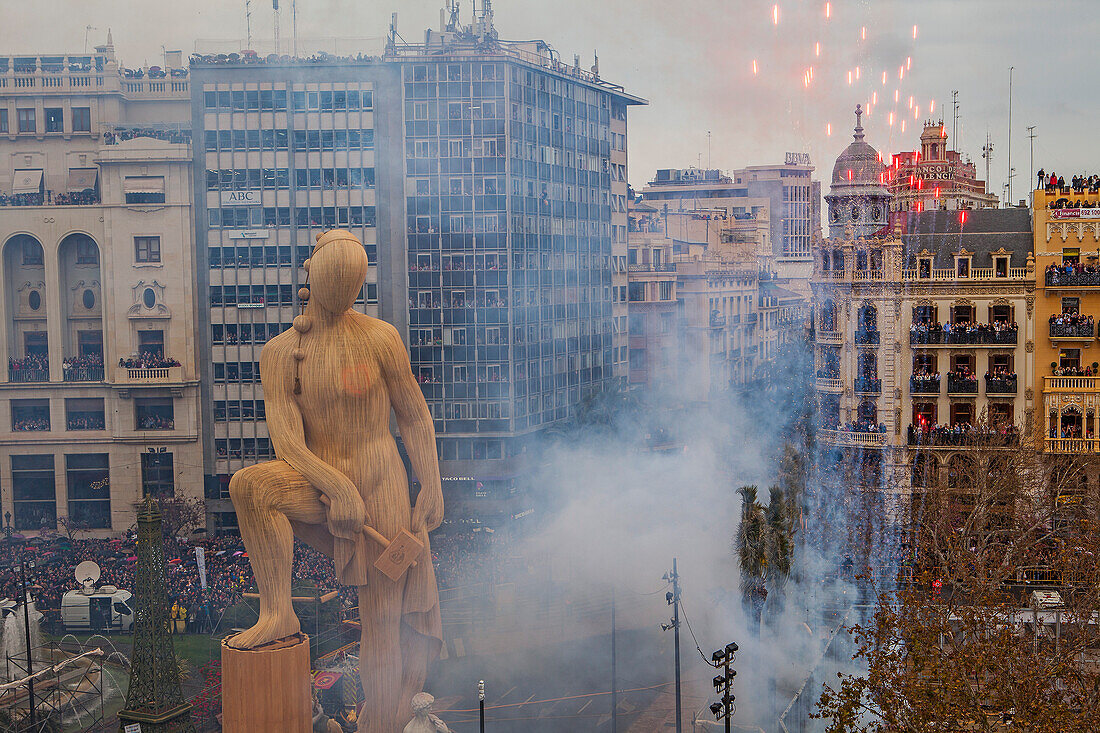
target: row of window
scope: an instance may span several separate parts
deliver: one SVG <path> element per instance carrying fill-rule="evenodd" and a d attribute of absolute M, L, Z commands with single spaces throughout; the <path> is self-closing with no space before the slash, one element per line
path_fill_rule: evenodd
<path fill-rule="evenodd" d="M 33 108 L 17 108 L 16 113 L 17 126 L 16 131 L 21 134 L 35 134 L 39 132 L 38 125 L 37 110 Z M 91 132 L 91 127 L 90 107 L 72 107 L 70 111 L 70 124 L 68 132 Z M 65 133 L 64 114 L 64 108 L 44 108 L 44 133 Z M 5 108 L 0 108 L 0 133 L 9 133 L 9 110 Z"/>
<path fill-rule="evenodd" d="M 287 150 L 292 139 L 294 150 L 299 151 L 369 150 L 374 148 L 374 129 L 294 130 L 292 136 L 288 129 L 243 129 L 223 130 L 206 130 L 204 134 L 204 142 L 206 151 L 223 150 Z"/>
<path fill-rule="evenodd" d="M 232 345 L 237 344 L 264 343 L 279 334 L 291 328 L 291 323 L 242 323 L 240 324 L 211 324 L 212 343 Z"/>
<path fill-rule="evenodd" d="M 206 176 L 207 190 L 289 189 L 290 185 L 290 170 L 283 168 L 261 168 L 250 169 L 241 168 L 237 169 L 207 169 Z M 338 187 L 373 188 L 375 184 L 375 169 L 371 168 L 329 168 L 295 169 L 295 184 L 297 188 L 334 188 Z"/>
<path fill-rule="evenodd" d="M 288 226 L 333 228 L 337 226 L 361 226 L 372 227 L 376 225 L 376 208 L 372 206 L 326 207 L 293 207 L 293 217 L 291 207 L 241 207 L 213 208 L 208 209 L 208 219 L 209 227 L 244 228 L 265 226 Z"/>
<path fill-rule="evenodd" d="M 265 404 L 263 400 L 246 400 L 215 400 L 213 413 L 214 420 L 220 422 L 245 419 L 266 419 Z"/>
<path fill-rule="evenodd" d="M 57 529 L 57 504 L 55 474 L 55 456 L 51 454 L 11 455 L 14 529 L 21 530 Z M 66 454 L 64 458 L 68 519 L 91 529 L 111 529 L 111 504 L 109 455 L 105 453 Z M 144 496 L 173 497 L 175 492 L 173 454 L 169 452 L 149 452 L 141 454 L 141 477 Z"/>
<path fill-rule="evenodd" d="M 10 403 L 12 432 L 48 431 L 52 429 L 50 415 L 50 399 L 12 399 Z M 134 398 L 134 430 L 174 430 L 174 407 L 172 398 Z M 106 429 L 103 398 L 72 398 L 65 400 L 65 429 L 72 431 Z"/>
<path fill-rule="evenodd" d="M 237 111 L 286 111 L 288 99 L 287 89 L 261 89 L 259 90 L 209 90 L 203 92 L 204 108 L 208 110 Z M 373 94 L 372 90 L 345 89 L 324 91 L 293 91 L 289 96 L 294 111 L 352 111 L 373 109 Z"/>

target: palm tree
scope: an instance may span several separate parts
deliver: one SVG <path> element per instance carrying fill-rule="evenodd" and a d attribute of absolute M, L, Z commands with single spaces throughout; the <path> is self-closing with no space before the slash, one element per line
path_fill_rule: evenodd
<path fill-rule="evenodd" d="M 741 570 L 741 590 L 743 607 L 753 622 L 754 631 L 758 633 L 763 607 L 767 597 L 766 581 L 768 568 L 768 529 L 764 508 L 757 499 L 757 486 L 749 485 L 737 489 L 743 500 L 741 518 L 736 538 L 735 547 Z"/>
<path fill-rule="evenodd" d="M 791 573 L 793 550 L 791 513 L 791 501 L 778 486 L 771 486 L 769 493 L 769 504 L 765 512 L 767 532 L 766 541 L 766 551 L 768 563 L 767 583 L 770 587 L 773 611 L 781 613 L 784 607 L 785 595 L 785 586 Z"/>

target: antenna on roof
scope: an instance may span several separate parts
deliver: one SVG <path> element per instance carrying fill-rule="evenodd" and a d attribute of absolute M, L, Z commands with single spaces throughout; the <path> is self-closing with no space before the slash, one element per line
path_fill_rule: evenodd
<path fill-rule="evenodd" d="M 246 30 L 246 46 L 249 50 L 252 48 L 251 16 L 251 0 L 245 0 Z"/>

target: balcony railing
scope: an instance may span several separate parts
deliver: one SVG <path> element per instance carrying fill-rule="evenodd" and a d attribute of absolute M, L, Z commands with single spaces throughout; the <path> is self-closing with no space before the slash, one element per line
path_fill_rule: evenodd
<path fill-rule="evenodd" d="M 933 379 L 919 379 L 911 376 L 910 381 L 910 390 L 911 394 L 939 394 L 941 385 L 939 376 Z"/>
<path fill-rule="evenodd" d="M 819 434 L 824 442 L 836 445 L 846 445 L 864 447 L 885 447 L 887 434 L 878 432 L 864 432 L 841 430 L 822 429 Z"/>
<path fill-rule="evenodd" d="M 842 381 L 838 378 L 828 378 L 818 377 L 816 380 L 816 388 L 821 391 L 840 392 L 843 390 L 843 386 Z"/>
<path fill-rule="evenodd" d="M 923 275 L 916 269 L 903 269 L 903 279 L 908 280 L 942 282 L 948 282 L 974 280 L 1023 279 L 1027 277 L 1027 267 L 1022 267 L 1008 268 L 1007 276 L 997 274 L 995 268 L 970 268 L 969 276 L 963 277 L 959 276 L 955 270 L 948 268 L 926 271 Z"/>
<path fill-rule="evenodd" d="M 947 390 L 949 394 L 978 394 L 978 381 L 976 377 L 969 378 L 957 376 L 949 373 L 947 376 Z"/>
<path fill-rule="evenodd" d="M 880 342 L 880 332 L 876 330 L 870 330 L 868 331 L 860 330 L 855 331 L 855 343 L 858 345 L 878 345 Z"/>
<path fill-rule="evenodd" d="M 1056 376 L 1048 376 L 1043 378 L 1045 379 L 1045 391 L 1088 392 L 1093 392 L 1100 391 L 1100 377 Z"/>
<path fill-rule="evenodd" d="M 71 367 L 63 369 L 63 381 L 68 382 L 102 382 L 104 379 L 104 366 L 95 366 L 93 367 Z"/>
<path fill-rule="evenodd" d="M 174 366 L 172 367 L 140 368 L 117 367 L 117 383 L 143 384 L 174 383 L 182 382 L 182 366 Z"/>
<path fill-rule="evenodd" d="M 992 447 L 1011 447 L 1019 444 L 1019 432 L 1014 429 L 1009 431 L 997 430 L 977 430 L 968 426 L 952 427 L 945 426 L 921 430 L 911 424 L 907 429 L 907 444 L 912 447 L 947 447 L 980 445 Z"/>
<path fill-rule="evenodd" d="M 1017 391 L 1017 375 L 1007 377 L 987 377 L 986 382 L 986 394 L 1015 394 Z"/>
<path fill-rule="evenodd" d="M 9 381 L 20 383 L 45 382 L 49 382 L 49 368 L 41 368 L 16 367 L 9 365 Z"/>
<path fill-rule="evenodd" d="M 1058 288 L 1067 287 L 1100 287 L 1100 272 L 1075 272 L 1068 272 L 1064 268 L 1048 269 L 1045 273 L 1045 286 Z"/>
<path fill-rule="evenodd" d="M 854 380 L 854 390 L 857 393 L 872 394 L 877 394 L 881 393 L 881 380 L 877 378 L 858 378 Z"/>
<path fill-rule="evenodd" d="M 1018 331 L 1014 329 L 1003 329 L 1001 330 L 967 331 L 955 331 L 947 332 L 940 330 L 930 330 L 924 331 L 910 330 L 910 345 L 1016 345 L 1018 338 Z"/>
<path fill-rule="evenodd" d="M 816 331 L 816 339 L 818 343 L 834 344 L 838 345 L 842 343 L 842 337 L 839 331 L 821 330 Z"/>
<path fill-rule="evenodd" d="M 1046 440 L 1046 452 L 1051 453 L 1079 454 L 1086 453 L 1097 453 L 1100 442 L 1095 438 L 1048 438 Z"/>
<path fill-rule="evenodd" d="M 1091 339 L 1094 334 L 1094 323 L 1061 324 L 1051 323 L 1049 326 L 1049 338 L 1085 339 Z"/>

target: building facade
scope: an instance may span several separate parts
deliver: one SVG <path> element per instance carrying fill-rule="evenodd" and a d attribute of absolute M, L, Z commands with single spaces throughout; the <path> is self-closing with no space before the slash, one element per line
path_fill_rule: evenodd
<path fill-rule="evenodd" d="M 976 435 L 1014 444 L 1033 412 L 1038 317 L 1034 307 L 1034 267 L 1030 259 L 1031 221 L 1026 209 L 991 209 L 968 212 L 935 211 L 909 214 L 895 222 L 894 231 L 887 237 L 854 237 L 850 228 L 843 238 L 824 240 L 817 246 L 814 277 L 815 380 L 821 429 L 818 438 L 852 460 L 872 467 L 877 486 L 906 501 L 954 474 Z"/>
<path fill-rule="evenodd" d="M 0 173 L 0 239 L 4 269 L 0 313 L 6 334 L 0 345 L 7 367 L 0 379 L 0 475 L 4 513 L 10 512 L 15 530 L 85 529 L 100 537 L 125 530 L 135 522 L 135 507 L 145 495 L 201 499 L 203 470 L 199 431 L 199 395 L 194 312 L 190 146 L 185 123 L 190 93 L 188 72 L 171 53 L 166 69 L 149 73 L 121 68 L 109 40 L 90 54 L 0 56 L 0 132 L 6 151 Z"/>
<path fill-rule="evenodd" d="M 948 137 L 942 120 L 937 122 L 926 121 L 920 139 L 920 150 L 892 154 L 892 164 L 886 169 L 887 187 L 891 197 L 890 210 L 894 212 L 919 211 L 941 209 L 953 210 L 997 207 L 999 203 L 997 196 L 987 191 L 986 182 L 978 179 L 975 164 L 957 151 L 948 149 Z"/>
<path fill-rule="evenodd" d="M 738 221 L 723 213 L 658 213 L 643 203 L 632 210 L 628 258 L 630 321 L 630 386 L 657 389 L 684 401 L 704 401 L 710 396 L 751 383 L 763 363 L 776 357 L 782 346 L 801 336 L 809 308 L 808 299 L 783 287 L 787 282 L 761 268 L 757 256 L 758 240 L 740 236 Z"/>
<path fill-rule="evenodd" d="M 1100 451 L 1097 439 L 1097 416 L 1100 396 L 1100 352 L 1097 348 L 1095 318 L 1100 311 L 1100 197 L 1096 190 L 1053 189 L 1034 191 L 1034 261 L 1036 276 L 1036 352 L 1035 393 L 1042 395 L 1042 414 L 1037 416 L 1039 449 L 1052 454 L 1094 454 Z"/>
<path fill-rule="evenodd" d="M 359 307 L 394 324 L 406 337 L 414 370 L 435 421 L 445 490 L 456 513 L 490 514 L 512 502 L 527 441 L 548 425 L 567 418 L 586 394 L 624 384 L 627 377 L 626 158 L 627 108 L 644 102 L 578 65 L 563 65 L 545 44 L 501 41 L 486 8 L 465 27 L 454 16 L 440 31 L 428 30 L 422 44 L 406 44 L 391 36 L 384 57 L 329 58 L 316 64 L 226 63 L 215 57 L 193 59 L 196 193 L 201 288 L 208 292 L 202 329 L 209 339 L 211 393 L 208 403 L 210 494 L 228 514 L 227 479 L 239 467 L 270 455 L 256 364 L 263 341 L 290 325 L 304 260 L 316 233 L 334 227 L 348 228 L 363 240 L 371 265 Z"/>

